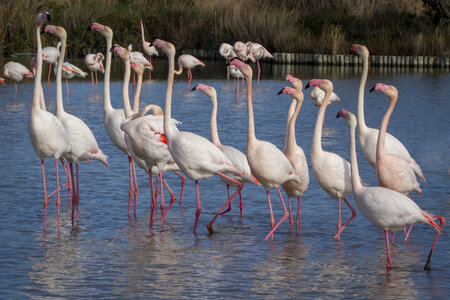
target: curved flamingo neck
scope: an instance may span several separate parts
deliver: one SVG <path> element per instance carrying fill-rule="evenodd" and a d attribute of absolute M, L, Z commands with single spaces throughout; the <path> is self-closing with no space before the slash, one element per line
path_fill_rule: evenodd
<path fill-rule="evenodd" d="M 218 133 L 217 120 L 217 95 L 214 95 L 210 96 L 212 104 L 212 109 L 210 121 L 210 130 L 211 140 L 213 144 L 218 145 L 216 146 L 221 145 L 221 144 Z"/>
<path fill-rule="evenodd" d="M 359 192 L 362 188 L 361 180 L 360 179 L 358 166 L 356 150 L 356 143 L 355 132 L 356 126 L 350 126 L 352 125 L 349 126 L 350 132 L 350 145 L 351 163 L 352 185 L 354 194 Z M 358 201 L 357 197 L 355 197 L 355 201 Z"/>
<path fill-rule="evenodd" d="M 182 73 L 183 69 L 183 67 L 180 61 L 178 61 L 178 68 L 179 66 L 178 70 L 174 70 L 174 72 L 176 75 L 180 75 Z"/>
<path fill-rule="evenodd" d="M 112 42 L 113 34 L 106 36 L 106 62 L 104 78 L 104 116 L 106 116 L 106 111 L 114 109 L 113 108 L 111 103 L 110 92 L 110 76 L 111 68 L 112 52 L 111 54 Z"/>
<path fill-rule="evenodd" d="M 164 130 L 168 143 L 170 143 L 170 139 L 176 134 L 172 131 L 171 120 L 171 109 L 172 95 L 174 76 L 174 65 L 175 51 L 170 51 L 167 53 L 168 59 L 168 74 L 166 94 L 164 110 Z"/>
<path fill-rule="evenodd" d="M 123 103 L 125 115 L 126 118 L 130 117 L 133 113 L 132 109 L 131 108 L 129 96 L 129 84 L 131 71 L 130 60 L 128 57 L 124 59 L 125 69 L 124 80 L 122 97 L 123 99 Z"/>
<path fill-rule="evenodd" d="M 248 125 L 247 144 L 247 148 L 249 147 L 248 146 L 251 142 L 256 141 L 255 129 L 254 120 L 254 115 L 252 101 L 252 75 L 246 77 L 247 85 L 247 98 L 248 118 Z"/>
<path fill-rule="evenodd" d="M 40 109 L 45 109 L 45 100 L 44 103 L 44 108 L 41 107 L 41 91 L 42 87 L 41 83 L 42 71 L 43 60 L 42 55 L 42 46 L 40 32 L 40 26 L 35 26 L 36 32 L 37 51 L 36 62 L 36 72 L 34 80 L 34 84 L 33 95 L 32 101 L 31 112 L 36 111 Z"/>
<path fill-rule="evenodd" d="M 64 34 L 60 39 L 61 43 L 61 49 L 60 56 L 58 60 L 57 72 L 56 77 L 56 104 L 55 113 L 57 117 L 61 117 L 64 112 L 63 102 L 62 95 L 62 68 L 64 60 L 66 48 L 66 42 L 67 38 Z"/>
<path fill-rule="evenodd" d="M 398 97 L 393 95 L 389 95 L 390 103 L 390 104 L 382 120 L 379 131 L 377 143 L 376 158 L 376 160 L 382 159 L 385 153 L 385 140 L 388 124 L 396 103 Z M 378 168 L 377 171 L 378 173 Z"/>
<path fill-rule="evenodd" d="M 296 100 L 293 98 L 288 110 L 286 123 L 285 140 L 284 149 L 287 150 L 288 137 L 289 133 L 289 127 L 290 121 L 294 113 L 296 106 Z"/>
<path fill-rule="evenodd" d="M 369 66 L 368 59 L 368 53 L 364 52 L 361 55 L 363 62 L 363 71 L 361 76 L 358 97 L 358 106 L 357 110 L 358 110 L 357 116 L 358 126 L 358 130 L 359 134 L 367 129 L 366 122 L 365 124 L 364 109 L 364 91 L 368 75 L 368 70 Z"/>
<path fill-rule="evenodd" d="M 144 33 L 144 29 L 142 21 L 140 22 L 141 32 L 142 45 L 145 50 L 146 48 L 145 42 L 146 44 Z"/>
<path fill-rule="evenodd" d="M 326 109 L 332 92 L 332 90 L 326 90 L 325 93 L 324 99 L 322 104 L 317 115 L 317 118 L 314 131 L 313 139 L 312 143 L 311 154 L 316 153 L 320 151 L 322 151 L 321 140 L 323 125 L 325 114 Z"/>
<path fill-rule="evenodd" d="M 143 73 L 141 72 L 142 73 L 138 73 L 138 80 L 137 82 L 135 94 L 133 102 L 133 110 L 136 114 L 137 113 L 139 112 L 140 98 L 140 94 L 142 86 L 143 77 Z"/>
<path fill-rule="evenodd" d="M 286 137 L 286 153 L 295 153 L 297 145 L 296 141 L 295 132 L 295 127 L 296 121 L 302 106 L 303 100 L 302 101 L 298 101 L 292 116 L 289 121 L 288 126 L 288 133 Z"/>

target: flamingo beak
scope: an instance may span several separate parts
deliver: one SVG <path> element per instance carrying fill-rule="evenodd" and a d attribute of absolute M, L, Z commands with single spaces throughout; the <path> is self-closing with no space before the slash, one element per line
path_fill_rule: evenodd
<path fill-rule="evenodd" d="M 371 92 L 375 91 L 375 89 L 376 85 L 375 85 L 368 91 Z"/>
<path fill-rule="evenodd" d="M 310 82 L 308 82 L 304 89 L 306 90 L 307 89 L 310 87 Z"/>
<path fill-rule="evenodd" d="M 284 90 L 284 88 L 280 90 L 277 94 L 278 95 L 282 94 Z"/>
<path fill-rule="evenodd" d="M 196 90 L 198 85 L 196 85 L 190 90 L 192 91 Z"/>

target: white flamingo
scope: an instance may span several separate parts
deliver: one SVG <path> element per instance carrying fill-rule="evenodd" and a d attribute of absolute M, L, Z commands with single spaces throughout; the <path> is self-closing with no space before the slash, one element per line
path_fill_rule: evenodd
<path fill-rule="evenodd" d="M 27 68 L 21 64 L 17 62 L 10 61 L 4 65 L 3 71 L 3 75 L 7 78 L 13 80 L 15 83 L 15 103 L 17 103 L 17 82 L 23 81 L 23 77 L 27 77 L 31 78 L 33 77 L 33 73 Z"/>
<path fill-rule="evenodd" d="M 237 67 L 242 72 L 246 79 L 247 83 L 247 96 L 248 118 L 248 129 L 246 154 L 252 173 L 265 188 L 268 201 L 271 218 L 271 225 L 272 229 L 266 237 L 266 241 L 269 237 L 273 238 L 273 234 L 289 215 L 287 208 L 282 197 L 279 185 L 291 180 L 295 180 L 298 184 L 302 184 L 301 179 L 296 173 L 291 163 L 281 150 L 271 143 L 257 139 L 255 133 L 252 99 L 252 70 L 250 66 L 235 58 L 230 64 Z M 274 220 L 269 191 L 270 188 L 277 188 L 278 193 L 284 210 L 284 215 L 274 227 Z"/>
<path fill-rule="evenodd" d="M 201 61 L 195 57 L 189 54 L 183 54 L 178 57 L 178 66 L 179 68 L 175 72 L 176 75 L 180 75 L 182 73 L 183 69 L 183 68 L 187 69 L 187 90 L 189 90 L 189 87 L 192 80 L 192 73 L 191 69 L 192 69 L 197 66 L 200 66 L 205 67 L 205 64 Z"/>
<path fill-rule="evenodd" d="M 63 156 L 68 154 L 71 149 L 68 136 L 60 120 L 56 116 L 51 113 L 46 111 L 45 108 L 41 108 L 41 97 L 42 87 L 41 83 L 42 71 L 42 47 L 40 33 L 40 28 L 45 21 L 50 19 L 50 14 L 47 12 L 38 14 L 34 21 L 37 47 L 36 74 L 34 81 L 34 86 L 30 117 L 28 121 L 28 130 L 31 142 L 36 153 L 41 161 L 41 166 L 43 179 L 44 197 L 44 229 L 46 225 L 46 212 L 48 199 L 56 192 L 57 194 L 57 209 L 59 217 L 60 197 L 59 191 L 63 187 L 59 187 L 58 162 L 60 160 L 64 167 Z M 56 183 L 57 187 L 55 192 L 47 194 L 44 163 L 44 158 L 54 158 L 56 161 Z M 69 185 L 70 188 L 70 180 Z"/>
<path fill-rule="evenodd" d="M 196 218 L 194 226 L 194 233 L 196 232 L 199 216 L 201 212 L 201 207 L 198 181 L 202 179 L 208 178 L 216 174 L 229 180 L 239 186 L 237 191 L 230 197 L 229 201 L 235 197 L 242 188 L 242 184 L 226 176 L 223 172 L 234 172 L 242 176 L 240 172 L 219 149 L 207 139 L 190 132 L 177 132 L 171 128 L 171 111 L 172 93 L 175 69 L 175 48 L 172 43 L 156 39 L 152 44 L 161 49 L 167 55 L 169 63 L 168 81 L 167 88 L 164 111 L 164 131 L 166 136 L 168 149 L 174 160 L 186 176 L 195 181 L 197 196 L 197 205 Z M 229 203 L 225 203 L 218 213 L 207 226 L 209 231 L 212 232 L 212 225 L 215 219 Z"/>
<path fill-rule="evenodd" d="M 233 49 L 233 46 L 227 43 L 222 43 L 219 48 L 219 54 L 226 60 L 227 66 L 227 80 L 229 80 L 230 75 L 229 66 L 230 68 L 229 63 L 233 58 L 237 57 L 237 56 Z"/>
<path fill-rule="evenodd" d="M 66 47 L 67 34 L 64 28 L 60 26 L 47 25 L 43 31 L 50 33 L 58 38 L 62 44 L 60 58 L 59 56 L 56 78 L 56 106 L 55 115 L 62 123 L 68 135 L 70 144 L 72 149 L 66 158 L 68 159 L 71 171 L 72 183 L 74 184 L 73 193 L 73 202 L 72 220 L 74 217 L 74 209 L 76 205 L 76 221 L 78 221 L 79 212 L 78 211 L 80 197 L 79 196 L 79 182 L 78 178 L 79 164 L 82 161 L 98 160 L 104 163 L 107 168 L 108 166 L 107 156 L 99 148 L 96 140 L 92 132 L 86 124 L 79 118 L 64 111 L 62 96 L 62 86 L 61 79 L 62 75 L 63 63 Z M 76 166 L 76 186 L 75 184 L 73 168 L 73 162 Z"/>
<path fill-rule="evenodd" d="M 95 72 L 95 79 L 97 92 L 98 94 L 98 83 L 97 72 L 99 71 L 103 73 L 104 75 L 105 71 L 105 70 L 102 62 L 105 58 L 103 54 L 99 52 L 100 53 L 94 54 L 87 54 L 84 59 L 84 62 L 87 68 L 90 70 L 91 74 L 91 79 L 92 83 L 91 88 L 91 93 L 93 93 L 94 76 L 93 75 Z"/>
<path fill-rule="evenodd" d="M 43 48 L 42 53 L 44 62 L 49 63 L 50 65 L 48 71 L 48 97 L 50 101 L 50 78 L 52 67 L 53 64 L 56 63 L 59 57 L 61 44 L 62 43 L 58 42 L 56 47 L 50 46 Z"/>
<path fill-rule="evenodd" d="M 259 60 L 266 58 L 270 58 L 272 59 L 274 58 L 272 54 L 264 47 L 261 44 L 257 43 L 252 43 L 251 52 L 253 56 L 257 63 L 258 69 L 258 78 L 257 82 L 259 87 L 259 82 L 261 70 L 259 62 Z"/>
<path fill-rule="evenodd" d="M 313 79 L 306 85 L 305 90 L 310 86 L 319 87 L 325 91 L 325 98 L 318 112 L 313 138 L 311 150 L 311 164 L 317 181 L 324 191 L 328 193 L 333 199 L 338 199 L 339 206 L 337 232 L 335 239 L 339 242 L 341 233 L 344 229 L 356 215 L 356 212 L 346 199 L 345 197 L 352 192 L 351 173 L 350 163 L 337 154 L 331 152 L 323 151 L 321 143 L 322 128 L 326 110 L 333 87 L 332 83 L 328 80 Z M 350 219 L 341 227 L 341 200 L 342 198 L 352 212 Z"/>
<path fill-rule="evenodd" d="M 282 186 L 288 197 L 289 209 L 289 225 L 290 229 L 293 223 L 290 197 L 297 197 L 298 201 L 297 204 L 296 229 L 297 235 L 301 226 L 300 213 L 300 209 L 301 195 L 307 190 L 309 183 L 309 171 L 305 153 L 302 148 L 297 145 L 295 134 L 295 124 L 303 102 L 304 96 L 301 90 L 299 90 L 292 88 L 286 87 L 277 94 L 288 94 L 292 96 L 292 101 L 287 114 L 286 134 L 284 150 L 283 151 L 286 156 L 291 163 L 296 173 L 301 179 L 301 184 L 298 183 L 292 180 L 283 183 Z"/>
<path fill-rule="evenodd" d="M 345 118 L 349 127 L 350 135 L 350 143 L 351 165 L 353 191 L 356 204 L 359 209 L 366 217 L 370 221 L 384 232 L 387 252 L 387 258 L 386 269 L 392 268 L 392 261 L 390 251 L 388 232 L 394 232 L 400 230 L 406 226 L 418 223 L 430 224 L 438 231 L 427 259 L 424 269 L 429 271 L 431 267 L 430 261 L 436 244 L 445 222 L 445 218 L 440 216 L 434 216 L 424 211 L 413 201 L 408 197 L 400 193 L 390 189 L 382 187 L 366 187 L 362 185 L 360 180 L 357 160 L 355 139 L 356 117 L 351 113 L 343 109 L 338 112 L 337 117 L 341 117 Z M 440 226 L 435 223 L 434 219 L 440 220 Z"/>
<path fill-rule="evenodd" d="M 158 52 L 154 46 L 151 46 L 151 43 L 146 41 L 145 40 L 144 30 L 143 21 L 141 17 L 140 21 L 141 33 L 142 46 L 144 50 L 144 51 L 147 55 L 150 63 L 151 64 L 152 57 L 153 55 L 158 56 L 159 54 Z M 149 73 L 149 80 L 151 80 L 151 74 L 152 70 L 150 70 Z"/>
<path fill-rule="evenodd" d="M 76 77 L 85 78 L 88 74 L 88 73 L 81 70 L 81 69 L 74 65 L 68 62 L 64 62 L 62 65 L 62 78 L 64 78 L 66 82 L 66 100 L 67 106 L 69 103 L 69 93 L 68 80 L 73 78 Z M 55 63 L 54 70 L 55 74 L 57 73 L 58 65 L 59 61 Z"/>
<path fill-rule="evenodd" d="M 312 100 L 314 105 L 317 106 L 321 106 L 325 95 L 325 92 L 319 88 L 318 87 L 314 87 L 310 94 Z M 301 81 L 297 78 L 289 74 L 286 76 L 286 80 L 290 82 L 295 89 L 300 90 L 302 89 L 302 85 Z M 340 99 L 333 91 L 328 102 L 328 104 L 340 101 Z"/>
<path fill-rule="evenodd" d="M 245 60 L 249 59 L 253 62 L 255 62 L 256 61 L 252 54 L 251 50 L 252 48 L 252 43 L 249 41 L 245 43 L 240 41 L 238 41 L 233 44 L 233 49 L 238 58 L 242 61 L 247 61 Z"/>
<path fill-rule="evenodd" d="M 249 182 L 261 185 L 252 174 L 245 154 L 233 147 L 228 145 L 224 145 L 220 142 L 217 124 L 217 93 L 214 87 L 202 84 L 198 84 L 191 90 L 199 90 L 205 93 L 210 99 L 212 103 L 212 108 L 210 120 L 210 128 L 211 142 L 219 148 L 236 167 L 240 170 L 244 177 L 242 177 L 234 173 L 225 172 L 226 175 L 243 184 Z M 224 178 L 220 179 L 225 182 L 227 186 L 228 197 L 230 197 L 230 186 L 238 187 L 234 183 Z M 240 202 L 240 213 L 243 217 L 243 204 L 241 192 L 239 192 Z M 231 210 L 231 201 L 228 209 L 222 212 L 223 214 Z"/>

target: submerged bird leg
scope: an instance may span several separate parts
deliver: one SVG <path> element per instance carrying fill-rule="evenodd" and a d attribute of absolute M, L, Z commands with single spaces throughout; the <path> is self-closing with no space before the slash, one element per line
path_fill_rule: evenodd
<path fill-rule="evenodd" d="M 151 227 L 153 226 L 154 218 L 154 210 L 156 205 L 156 201 L 154 193 L 154 190 L 153 181 L 151 167 L 148 171 L 148 175 L 150 186 L 151 203 L 150 210 L 150 221 L 149 226 Z"/>
<path fill-rule="evenodd" d="M 137 206 L 137 201 L 139 193 L 139 190 L 137 182 L 136 170 L 133 158 L 131 158 L 132 160 L 132 168 L 134 183 L 134 215 L 136 218 Z"/>
<path fill-rule="evenodd" d="M 196 233 L 196 232 L 198 221 L 201 211 L 201 204 L 200 200 L 199 185 L 198 180 L 195 180 L 196 191 L 197 199 L 197 204 L 196 217 L 194 225 L 194 229 L 193 231 L 195 235 Z"/>
<path fill-rule="evenodd" d="M 47 203 L 48 201 L 46 188 L 45 171 L 44 164 L 44 160 L 41 160 L 41 167 L 43 180 L 44 198 L 44 231 L 46 228 L 46 219 Z"/>
<path fill-rule="evenodd" d="M 182 203 L 183 189 L 184 191 L 185 180 L 186 180 L 184 176 L 177 171 L 174 171 L 174 173 L 180 177 L 181 181 L 181 187 L 179 203 L 179 204 L 181 208 Z"/>
<path fill-rule="evenodd" d="M 431 265 L 430 263 L 432 255 L 434 251 L 435 246 L 442 230 L 445 224 L 445 217 L 441 216 L 435 216 L 432 218 L 439 220 L 440 222 L 440 229 L 436 235 L 436 236 L 431 249 L 428 256 L 427 261 L 424 267 L 424 270 L 428 271 L 431 270 Z"/>
<path fill-rule="evenodd" d="M 288 199 L 289 215 L 289 232 L 291 232 L 291 230 L 293 223 L 293 219 L 292 214 L 291 203 L 290 198 L 288 195 Z"/>
<path fill-rule="evenodd" d="M 160 207 L 161 213 L 161 227 L 163 227 L 164 219 L 165 214 L 164 213 L 165 202 L 164 201 L 163 184 L 162 170 L 159 170 L 159 174 L 161 189 L 161 203 Z"/>
<path fill-rule="evenodd" d="M 242 218 L 243 214 L 243 201 L 241 193 L 241 191 L 239 191 L 240 203 L 240 215 Z"/>
<path fill-rule="evenodd" d="M 275 228 L 274 227 L 275 222 L 274 219 L 273 212 L 271 203 L 270 194 L 269 190 L 267 188 L 266 192 L 269 205 L 270 214 L 271 220 L 270 219 L 271 229 Z M 272 241 L 273 239 L 273 234 L 272 236 Z"/>
<path fill-rule="evenodd" d="M 229 203 L 228 209 L 227 209 L 220 214 L 222 215 L 226 213 L 232 209 L 231 200 Z M 228 199 L 230 199 L 231 196 L 230 191 L 230 186 L 229 184 L 225 185 L 227 186 Z"/>
<path fill-rule="evenodd" d="M 340 238 L 340 234 L 351 221 L 353 219 L 356 217 L 356 212 L 346 199 L 347 198 L 343 198 L 344 202 L 345 202 L 352 212 L 352 215 L 349 219 L 340 229 L 340 231 L 338 231 L 337 238 L 338 242 Z M 339 224 L 341 217 L 339 212 L 339 214 Z"/>
<path fill-rule="evenodd" d="M 129 164 L 129 183 L 129 189 L 128 196 L 129 194 L 128 207 L 128 216 L 130 216 L 131 201 L 133 192 L 133 178 L 132 157 L 130 156 L 128 156 Z"/>
<path fill-rule="evenodd" d="M 298 236 L 301 226 L 301 212 L 300 208 L 301 200 L 301 196 L 298 197 L 297 208 L 296 225 L 296 233 Z"/>
<path fill-rule="evenodd" d="M 392 267 L 392 263 L 390 250 L 389 241 L 389 235 L 388 230 L 384 230 L 385 236 L 386 247 L 387 253 L 387 259 L 386 268 L 389 269 Z"/>
<path fill-rule="evenodd" d="M 165 210 L 163 216 L 165 217 L 167 213 L 172 206 L 175 201 L 176 201 L 176 197 L 172 190 L 165 179 L 163 177 L 162 180 L 167 189 L 171 196 L 171 200 L 169 204 Z"/>
<path fill-rule="evenodd" d="M 408 239 L 413 226 L 413 224 L 411 224 L 410 227 L 407 232 L 405 237 L 404 241 L 405 243 Z"/>
<path fill-rule="evenodd" d="M 279 196 L 283 206 L 284 212 L 284 214 L 280 221 L 276 224 L 266 237 L 265 240 L 266 240 L 271 236 L 273 240 L 273 234 L 278 227 L 289 217 L 289 214 L 283 199 L 279 186 L 277 188 Z"/>

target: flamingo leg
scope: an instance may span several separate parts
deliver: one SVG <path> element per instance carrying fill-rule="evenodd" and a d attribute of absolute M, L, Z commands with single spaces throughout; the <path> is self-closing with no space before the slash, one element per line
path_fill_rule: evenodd
<path fill-rule="evenodd" d="M 167 213 L 173 204 L 176 200 L 176 197 L 172 190 L 164 178 L 162 178 L 163 180 L 163 182 L 171 196 L 171 200 L 169 204 L 164 212 L 164 217 L 165 217 Z"/>
<path fill-rule="evenodd" d="M 297 209 L 296 226 L 296 232 L 297 236 L 299 234 L 299 230 L 301 227 L 301 212 L 300 208 L 301 200 L 301 196 L 299 196 L 298 199 L 297 205 Z"/>
<path fill-rule="evenodd" d="M 335 239 L 337 235 L 337 241 L 341 240 L 340 239 L 340 234 L 351 221 L 353 219 L 356 217 L 356 212 L 346 199 L 347 198 L 343 198 L 343 199 L 346 204 L 350 209 L 352 211 L 352 215 L 346 223 L 342 226 L 338 232 L 338 233 L 335 237 Z M 340 208 L 339 210 L 339 226 L 340 224 L 341 217 L 340 212 Z M 339 202 L 340 204 L 340 201 Z"/>
<path fill-rule="evenodd" d="M 150 81 L 151 79 L 151 70 L 149 70 L 148 80 Z M 151 55 L 148 55 L 148 59 L 151 65 Z"/>
<path fill-rule="evenodd" d="M 389 241 L 389 234 L 387 230 L 384 230 L 385 236 L 386 247 L 387 253 L 387 261 L 386 268 L 389 269 L 392 267 L 392 263 L 390 250 Z"/>
<path fill-rule="evenodd" d="M 260 67 L 259 60 L 260 59 L 257 59 L 258 73 L 258 77 L 257 82 L 259 88 L 260 73 L 261 71 Z"/>
<path fill-rule="evenodd" d="M 47 204 L 48 200 L 47 195 L 46 184 L 45 175 L 44 160 L 41 160 L 41 167 L 43 180 L 44 198 L 44 231 L 46 228 L 46 218 Z"/>
<path fill-rule="evenodd" d="M 50 63 L 50 65 L 48 75 L 48 99 L 50 103 L 50 78 L 52 67 L 52 63 Z"/>
<path fill-rule="evenodd" d="M 222 215 L 226 213 L 232 209 L 231 200 L 229 203 L 228 209 L 227 209 L 220 214 Z M 231 196 L 230 191 L 230 186 L 229 184 L 225 185 L 227 186 L 227 190 L 228 198 L 229 200 Z"/>
<path fill-rule="evenodd" d="M 76 221 L 78 224 L 79 218 L 79 204 L 80 200 L 79 183 L 79 165 L 77 162 L 76 167 L 76 188 L 77 192 L 75 193 L 77 194 L 76 201 Z"/>
<path fill-rule="evenodd" d="M 182 182 L 181 183 L 180 199 L 179 202 L 180 208 L 182 204 L 182 199 L 183 193 L 185 182 L 185 177 L 178 172 L 179 171 L 174 171 L 174 173 L 180 177 Z"/>
<path fill-rule="evenodd" d="M 136 170 L 134 162 L 134 161 L 131 157 L 132 161 L 132 168 L 134 183 L 134 201 L 134 215 L 136 218 L 137 214 L 137 202 L 139 191 L 138 185 L 137 182 Z"/>
<path fill-rule="evenodd" d="M 153 225 L 154 219 L 154 210 L 156 205 L 156 201 L 154 193 L 154 190 L 153 181 L 151 167 L 148 171 L 148 175 L 150 186 L 151 201 L 150 212 L 150 227 L 154 226 Z"/>
<path fill-rule="evenodd" d="M 56 184 L 57 190 L 56 188 L 57 198 L 56 204 L 57 208 L 57 216 L 59 216 L 60 206 L 60 197 L 59 176 L 58 163 L 58 159 L 56 159 Z"/>
<path fill-rule="evenodd" d="M 198 221 L 201 211 L 201 204 L 200 200 L 199 185 L 198 180 L 195 180 L 196 191 L 197 199 L 197 204 L 196 217 L 194 225 L 194 229 L 193 231 L 195 235 L 196 233 L 196 232 Z"/>
<path fill-rule="evenodd" d="M 76 202 L 76 190 L 74 176 L 73 167 L 73 163 L 69 163 L 70 172 L 71 180 L 73 186 L 72 195 L 72 225 L 74 222 L 74 217 Z"/>
<path fill-rule="evenodd" d="M 131 201 L 133 192 L 133 174 L 132 161 L 132 157 L 130 156 L 128 156 L 129 162 L 129 179 L 130 177 L 129 186 L 129 190 L 128 195 L 129 193 L 128 208 L 128 216 L 130 216 Z"/>
<path fill-rule="evenodd" d="M 409 230 L 408 230 L 404 240 L 405 243 L 408 239 L 413 226 L 413 224 L 411 224 Z"/>
<path fill-rule="evenodd" d="M 291 230 L 293 223 L 293 219 L 292 214 L 291 203 L 290 198 L 288 195 L 288 199 L 289 215 L 289 232 L 291 232 Z"/>
<path fill-rule="evenodd" d="M 17 82 L 15 82 L 15 104 L 17 104 Z"/>
<path fill-rule="evenodd" d="M 436 236 L 431 249 L 428 256 L 427 261 L 424 267 L 424 270 L 428 271 L 431 270 L 431 265 L 430 263 L 432 255 L 434 251 L 435 246 L 445 223 L 445 218 L 442 216 L 434 216 L 434 218 L 440 221 L 440 229 L 436 235 Z"/>
<path fill-rule="evenodd" d="M 335 238 L 338 242 L 340 240 L 341 226 L 341 198 L 338 198 L 338 218 L 337 231 L 337 235 L 336 233 Z"/>
<path fill-rule="evenodd" d="M 98 78 L 97 71 L 95 71 L 95 75 L 96 85 L 96 92 L 98 95 Z"/>
<path fill-rule="evenodd" d="M 68 177 L 69 186 L 68 189 L 68 202 L 70 205 L 72 199 L 73 183 L 73 179 L 71 175 L 70 166 L 69 162 L 67 162 L 67 170 L 66 167 L 64 168 Z M 62 162 L 64 166 L 64 162 L 62 160 Z"/>
<path fill-rule="evenodd" d="M 93 73 L 95 72 L 91 71 L 91 94 L 93 94 L 93 92 L 94 78 Z"/>
<path fill-rule="evenodd" d="M 211 233 L 213 233 L 214 232 L 213 227 L 212 227 L 215 220 L 228 205 L 230 205 L 232 199 L 242 190 L 243 186 L 243 184 L 239 182 L 220 172 L 217 172 L 216 174 L 223 178 L 224 178 L 232 182 L 238 186 L 238 188 L 235 193 L 231 196 L 221 208 L 215 216 L 210 222 L 207 226 L 208 231 Z"/>
<path fill-rule="evenodd" d="M 272 207 L 271 203 L 270 194 L 269 190 L 266 190 L 267 197 L 269 205 L 270 215 L 271 219 L 270 224 L 271 222 L 271 229 L 275 228 L 274 227 L 275 222 L 274 219 Z M 273 240 L 273 235 L 272 238 Z"/>
<path fill-rule="evenodd" d="M 240 203 L 240 216 L 243 217 L 243 201 L 241 193 L 241 191 L 239 191 Z"/>
<path fill-rule="evenodd" d="M 239 96 L 239 85 L 238 80 L 239 79 L 235 78 L 235 103 L 237 103 L 239 99 L 238 100 Z"/>
<path fill-rule="evenodd" d="M 187 89 L 189 92 L 189 88 L 192 78 L 192 76 L 191 69 L 189 69 L 187 70 L 188 78 Z"/>
<path fill-rule="evenodd" d="M 392 232 L 392 239 L 391 243 L 394 244 L 395 236 L 395 232 Z"/>
<path fill-rule="evenodd" d="M 266 240 L 270 237 L 272 237 L 273 240 L 273 234 L 278 227 L 289 217 L 289 214 L 285 204 L 279 187 L 277 187 L 278 193 L 284 210 L 284 214 L 280 221 L 279 221 L 271 231 L 266 237 L 265 240 Z"/>
<path fill-rule="evenodd" d="M 66 79 L 66 100 L 68 106 L 69 104 L 69 100 L 68 102 L 69 98 L 69 90 L 68 83 L 68 79 Z"/>
<path fill-rule="evenodd" d="M 165 214 L 164 213 L 165 204 L 164 199 L 163 187 L 163 183 L 162 170 L 161 171 L 160 169 L 159 174 L 161 189 L 161 203 L 160 207 L 161 213 L 161 227 L 163 227 L 164 219 Z"/>

